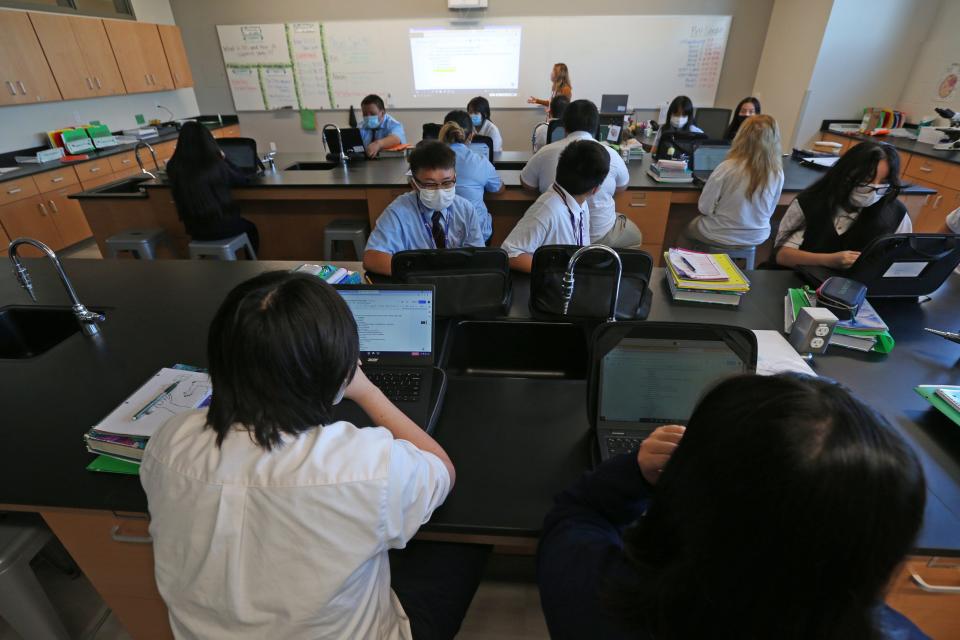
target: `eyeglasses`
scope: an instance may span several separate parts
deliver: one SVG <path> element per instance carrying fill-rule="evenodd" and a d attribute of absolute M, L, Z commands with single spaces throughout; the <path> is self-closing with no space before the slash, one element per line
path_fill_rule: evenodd
<path fill-rule="evenodd" d="M 875 185 L 875 184 L 864 183 L 857 186 L 860 187 L 859 188 L 876 192 L 881 197 L 900 190 L 898 187 L 888 184 Z"/>
<path fill-rule="evenodd" d="M 456 176 L 453 179 L 445 181 L 441 183 L 422 183 L 415 178 L 411 178 L 417 187 L 423 190 L 432 191 L 454 188 L 456 185 Z"/>

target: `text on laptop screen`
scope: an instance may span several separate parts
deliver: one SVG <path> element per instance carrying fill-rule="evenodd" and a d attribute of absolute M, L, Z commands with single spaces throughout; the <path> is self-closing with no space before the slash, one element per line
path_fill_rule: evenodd
<path fill-rule="evenodd" d="M 722 341 L 639 339 L 627 339 L 623 340 L 603 358 L 600 382 L 600 421 L 673 424 L 686 423 L 703 392 L 724 377 L 746 372 L 744 361 Z"/>
<path fill-rule="evenodd" d="M 694 153 L 693 169 L 699 171 L 712 171 L 721 163 L 725 160 L 730 150 L 730 146 L 699 146 Z"/>
<path fill-rule="evenodd" d="M 338 291 L 351 309 L 358 326 L 360 352 L 368 353 L 402 353 L 415 356 L 430 355 L 432 342 L 432 295 L 431 290 L 344 289 Z"/>

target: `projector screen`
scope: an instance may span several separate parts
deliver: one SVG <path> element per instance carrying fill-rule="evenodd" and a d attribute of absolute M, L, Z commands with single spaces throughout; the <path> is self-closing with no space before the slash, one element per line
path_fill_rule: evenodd
<path fill-rule="evenodd" d="M 409 28 L 409 36 L 414 82 L 415 96 L 423 96 L 462 93 L 466 94 L 485 93 L 490 96 L 511 97 L 518 95 L 521 36 L 521 26 L 490 26 L 478 28 Z"/>

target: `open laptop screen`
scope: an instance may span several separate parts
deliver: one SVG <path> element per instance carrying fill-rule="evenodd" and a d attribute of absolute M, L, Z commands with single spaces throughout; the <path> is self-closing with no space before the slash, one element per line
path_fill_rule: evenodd
<path fill-rule="evenodd" d="M 748 371 L 747 365 L 725 342 L 717 340 L 639 339 L 625 338 L 603 358 L 600 375 L 599 417 L 601 423 L 684 424 L 688 421 L 697 402 L 705 390 L 723 378 Z"/>
<path fill-rule="evenodd" d="M 694 150 L 693 157 L 692 170 L 701 171 L 712 171 L 721 163 L 725 160 L 730 150 L 730 145 L 700 145 Z"/>
<path fill-rule="evenodd" d="M 603 94 L 601 97 L 601 104 L 600 113 L 618 113 L 622 114 L 626 112 L 628 101 L 628 94 Z"/>
<path fill-rule="evenodd" d="M 408 360 L 428 362 L 432 357 L 433 329 L 433 289 L 401 289 L 372 287 L 338 288 L 339 292 L 351 309 L 358 326 L 360 350 L 364 360 L 374 362 L 392 360 L 391 356 L 398 357 Z"/>

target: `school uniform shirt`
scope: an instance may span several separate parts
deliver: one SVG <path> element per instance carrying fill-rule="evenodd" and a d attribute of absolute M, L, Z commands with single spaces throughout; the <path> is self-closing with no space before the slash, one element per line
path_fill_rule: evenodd
<path fill-rule="evenodd" d="M 379 217 L 365 248 L 391 254 L 406 250 L 437 248 L 432 233 L 432 211 L 423 206 L 415 190 L 397 197 Z M 452 204 L 441 212 L 441 223 L 446 233 L 446 248 L 483 247 L 487 236 L 483 236 L 483 221 L 473 204 L 461 196 L 456 196 Z"/>
<path fill-rule="evenodd" d="M 797 249 L 803 244 L 805 236 L 805 220 L 802 208 L 798 200 L 794 199 L 785 213 L 780 223 L 775 245 L 777 247 L 785 247 Z M 860 210 L 850 212 L 838 207 L 834 215 L 833 222 L 837 234 L 841 236 L 851 228 L 859 216 Z M 912 222 L 909 215 L 904 214 L 902 219 L 894 233 L 912 233 Z M 791 232 L 792 229 L 798 230 Z"/>
<path fill-rule="evenodd" d="M 654 148 L 658 147 L 662 133 L 665 131 L 670 132 L 704 133 L 704 131 L 694 124 L 691 124 L 686 130 L 680 129 L 676 129 L 669 125 L 663 125 L 658 129 L 654 144 Z"/>
<path fill-rule="evenodd" d="M 566 245 L 583 246 L 589 243 L 591 219 L 589 207 L 586 202 L 580 206 L 571 195 L 558 185 L 551 185 L 527 210 L 504 241 L 502 247 L 511 259 L 523 254 L 533 254 L 540 247 L 546 245 Z"/>
<path fill-rule="evenodd" d="M 533 130 L 532 139 L 532 149 L 535 154 L 538 151 L 547 144 L 547 135 L 549 126 L 549 122 L 545 121 L 537 124 Z"/>
<path fill-rule="evenodd" d="M 700 216 L 695 219 L 696 230 L 706 239 L 721 245 L 736 246 L 756 246 L 766 241 L 770 234 L 770 221 L 781 195 L 784 179 L 783 171 L 779 170 L 762 190 L 758 190 L 751 199 L 747 199 L 746 192 L 750 177 L 740 162 L 733 160 L 725 160 L 716 167 L 705 184 L 699 199 Z"/>
<path fill-rule="evenodd" d="M 485 191 L 496 192 L 501 188 L 502 182 L 494 167 L 486 156 L 482 156 L 465 145 L 460 143 L 450 145 L 456 156 L 456 193 L 473 204 L 481 220 L 483 239 L 489 238 L 492 234 L 492 219 L 485 204 L 483 197 Z"/>
<path fill-rule="evenodd" d="M 503 149 L 503 143 L 502 136 L 497 126 L 488 119 L 487 118 L 476 131 L 476 134 L 489 137 L 492 139 L 494 152 L 501 152 Z"/>
<path fill-rule="evenodd" d="M 625 163 L 618 153 L 606 145 L 602 145 L 610 154 L 610 169 L 597 193 L 587 199 L 591 216 L 590 241 L 594 242 L 604 237 L 613 227 L 616 221 L 617 214 L 614 201 L 614 195 L 617 188 L 626 186 L 629 181 L 629 173 Z M 520 177 L 523 183 L 537 187 L 541 193 L 545 193 L 555 181 L 559 156 L 566 146 L 578 140 L 594 140 L 588 132 L 580 131 L 570 133 L 563 139 L 546 145 L 531 157 L 521 172 Z"/>
<path fill-rule="evenodd" d="M 386 428 L 358 428 L 344 421 L 283 437 L 281 446 L 264 452 L 241 427 L 229 434 L 218 448 L 204 410 L 174 417 L 149 440 L 139 474 L 148 499 L 156 583 L 168 608 L 171 627 L 176 638 L 289 639 L 300 638 L 375 639 L 405 640 L 411 638 L 408 619 L 390 586 L 389 549 L 403 548 L 450 491 L 450 477 L 440 458 L 393 437 Z"/>
<path fill-rule="evenodd" d="M 371 142 L 385 138 L 391 135 L 397 135 L 401 144 L 406 144 L 406 139 L 405 132 L 402 124 L 389 114 L 384 114 L 383 120 L 377 128 L 369 128 L 364 125 L 360 126 L 360 134 L 364 146 L 368 146 Z"/>

